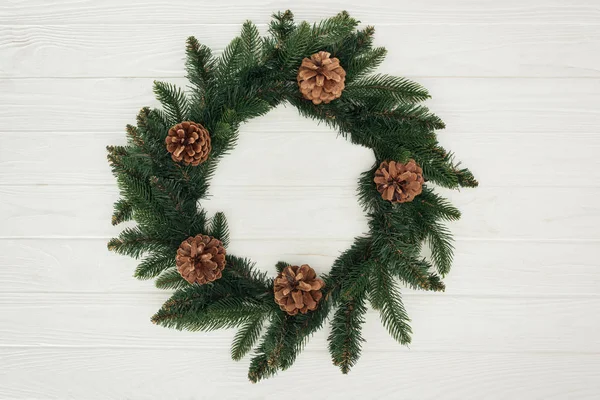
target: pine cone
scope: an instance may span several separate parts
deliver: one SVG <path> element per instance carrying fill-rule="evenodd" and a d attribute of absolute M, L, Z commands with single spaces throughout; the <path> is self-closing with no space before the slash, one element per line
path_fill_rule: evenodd
<path fill-rule="evenodd" d="M 204 284 L 215 280 L 221 278 L 226 262 L 225 258 L 226 252 L 221 241 L 209 236 L 200 234 L 194 237 L 190 237 L 181 243 L 180 247 L 177 251 L 176 260 L 177 269 L 183 278 L 190 283 Z"/>
<path fill-rule="evenodd" d="M 374 181 L 377 185 L 377 190 L 382 194 L 382 198 L 393 203 L 411 202 L 417 195 L 421 194 L 424 181 L 422 168 L 411 158 L 407 163 L 404 164 L 393 161 L 383 161 L 375 173 Z"/>
<path fill-rule="evenodd" d="M 274 281 L 274 293 L 276 303 L 280 306 L 281 310 L 285 311 L 290 315 L 296 315 L 299 311 L 304 314 L 310 311 L 315 310 L 322 297 L 321 289 L 325 286 L 324 281 L 316 277 L 315 271 L 308 265 L 305 264 L 299 267 L 297 266 L 286 266 Z"/>
<path fill-rule="evenodd" d="M 321 51 L 312 55 L 311 58 L 304 58 L 298 72 L 297 79 L 300 90 L 305 99 L 311 100 L 315 104 L 325 103 L 326 104 L 335 99 L 339 98 L 344 87 L 346 72 L 340 65 L 338 58 L 330 58 L 330 53 L 325 51 Z"/>
<path fill-rule="evenodd" d="M 211 149 L 211 139 L 208 131 L 201 125 L 191 121 L 185 121 L 173 126 L 169 129 L 167 138 L 165 140 L 167 149 L 171 154 L 172 159 L 176 162 L 184 161 L 184 164 L 196 166 L 207 160 Z"/>

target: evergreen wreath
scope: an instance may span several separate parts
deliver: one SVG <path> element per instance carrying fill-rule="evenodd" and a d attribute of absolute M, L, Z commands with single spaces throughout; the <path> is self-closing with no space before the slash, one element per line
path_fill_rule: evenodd
<path fill-rule="evenodd" d="M 152 318 L 152 323 L 181 330 L 204 331 L 225 328 L 239 328 L 232 343 L 231 356 L 237 361 L 253 350 L 248 377 L 253 383 L 290 367 L 312 334 L 323 326 L 330 315 L 329 350 L 334 364 L 346 374 L 358 360 L 363 340 L 361 330 L 368 303 L 380 313 L 382 323 L 396 340 L 407 345 L 411 339 L 409 320 L 401 299 L 398 281 L 414 289 L 444 291 L 442 279 L 450 270 L 453 255 L 452 236 L 442 222 L 457 220 L 461 213 L 432 189 L 433 184 L 449 188 L 478 186 L 472 173 L 455 162 L 452 155 L 437 143 L 435 130 L 444 128 L 444 122 L 419 103 L 429 98 L 427 90 L 404 78 L 371 73 L 383 60 L 387 50 L 373 46 L 373 26 L 356 30 L 359 22 L 344 12 L 314 25 L 304 22 L 296 24 L 290 11 L 274 14 L 267 37 L 261 37 L 255 25 L 245 22 L 240 33 L 217 58 L 193 36 L 188 39 L 186 68 L 191 87 L 186 92 L 169 83 L 154 82 L 154 91 L 164 109 L 143 108 L 137 118 L 137 126 L 127 125 L 127 146 L 108 146 L 108 158 L 122 194 L 114 207 L 113 226 L 132 219 L 137 222 L 108 243 L 109 250 L 142 259 L 134 274 L 139 279 L 156 278 L 157 288 L 176 290 Z M 328 274 L 317 277 L 312 267 L 278 262 L 276 279 L 256 269 L 251 260 L 227 253 L 229 235 L 225 215 L 219 212 L 210 218 L 198 203 L 208 195 L 209 181 L 221 157 L 234 148 L 240 124 L 288 102 L 303 115 L 325 123 L 355 144 L 371 148 L 378 162 L 359 178 L 358 197 L 367 214 L 369 231 L 338 257 Z M 432 255 L 426 259 L 420 254 L 426 242 Z"/>

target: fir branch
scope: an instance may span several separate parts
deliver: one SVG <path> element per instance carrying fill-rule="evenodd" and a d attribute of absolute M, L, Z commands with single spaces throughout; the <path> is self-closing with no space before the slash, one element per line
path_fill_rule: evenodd
<path fill-rule="evenodd" d="M 131 203 L 123 199 L 119 199 L 114 205 L 114 210 L 111 221 L 112 225 L 117 225 L 124 222 L 131 220 L 133 216 L 133 208 Z"/>
<path fill-rule="evenodd" d="M 359 79 L 349 84 L 345 89 L 344 95 L 350 98 L 353 96 L 361 96 L 372 102 L 383 101 L 388 99 L 401 103 L 415 103 L 423 101 L 431 97 L 423 87 L 416 83 L 405 78 L 390 76 L 388 75 L 378 74 Z"/>
<path fill-rule="evenodd" d="M 331 325 L 331 332 L 328 338 L 329 344 L 329 348 L 332 358 L 333 364 L 339 367 L 343 374 L 347 374 L 359 359 L 361 350 L 362 344 L 365 341 L 361 334 L 362 324 L 366 323 L 364 316 L 366 312 L 365 297 L 362 295 L 356 297 L 341 304 L 335 313 Z"/>
<path fill-rule="evenodd" d="M 175 266 L 175 251 L 173 250 L 158 253 L 154 253 L 146 257 L 138 266 L 135 271 L 134 277 L 142 280 L 151 279 L 158 276 L 165 270 Z"/>
<path fill-rule="evenodd" d="M 316 24 L 314 24 L 311 30 L 311 52 L 315 52 L 325 47 L 332 45 L 341 41 L 356 30 L 355 29 L 359 22 L 349 16 L 349 15 L 345 10 L 333 17 L 326 19 Z"/>
<path fill-rule="evenodd" d="M 190 285 L 180 274 L 176 267 L 169 267 L 163 270 L 158 277 L 155 282 L 155 286 L 160 289 L 171 290 L 181 289 L 186 287 Z M 171 264 L 174 264 L 174 256 L 171 261 Z"/>
<path fill-rule="evenodd" d="M 255 355 L 251 361 L 248 377 L 254 383 L 274 375 L 279 370 L 285 370 L 292 366 L 297 356 L 304 347 L 312 334 L 322 327 L 331 307 L 331 302 L 326 294 L 317 309 L 307 314 L 299 314 L 295 316 L 289 316 L 279 310 L 273 317 L 271 324 L 263 336 L 263 339 L 257 349 Z"/>
<path fill-rule="evenodd" d="M 432 291 L 445 291 L 445 286 L 439 277 L 429 270 L 433 267 L 425 260 L 420 260 L 409 256 L 405 256 L 399 252 L 398 257 L 388 265 L 389 270 L 397 277 L 414 289 L 418 289 Z"/>
<path fill-rule="evenodd" d="M 445 125 L 441 119 L 434 114 L 430 112 L 428 108 L 420 105 L 404 104 L 399 104 L 391 110 L 381 111 L 376 110 L 368 115 L 364 115 L 364 118 L 377 118 L 379 122 L 387 121 L 390 123 L 416 124 L 428 130 L 444 129 Z M 379 103 L 377 102 L 372 105 L 376 105 Z"/>
<path fill-rule="evenodd" d="M 127 228 L 122 231 L 118 238 L 111 239 L 108 244 L 108 249 L 116 252 L 120 254 L 128 255 L 134 258 L 140 258 L 144 253 L 153 252 L 159 252 L 171 248 L 171 243 L 164 239 L 147 235 L 138 228 Z"/>
<path fill-rule="evenodd" d="M 422 212 L 434 216 L 434 218 L 440 218 L 449 221 L 455 221 L 461 218 L 461 212 L 447 200 L 438 195 L 425 185 L 421 194 L 415 201 L 419 203 Z"/>
<path fill-rule="evenodd" d="M 180 330 L 199 331 L 209 331 L 219 329 L 238 327 L 258 317 L 270 312 L 271 308 L 260 301 L 247 297 L 234 297 L 228 289 L 217 284 L 210 285 L 189 285 L 177 291 L 152 318 L 152 322 L 159 325 Z"/>
<path fill-rule="evenodd" d="M 285 343 L 286 337 L 289 333 L 290 329 L 290 318 L 278 313 L 272 317 L 270 324 L 263 336 L 261 341 L 253 357 L 250 362 L 248 377 L 251 382 L 256 383 L 261 380 L 275 375 L 279 367 L 279 361 L 281 356 L 281 352 L 285 349 Z"/>
<path fill-rule="evenodd" d="M 383 61 L 388 51 L 382 47 L 377 47 L 379 48 L 372 49 L 359 56 L 352 59 L 350 61 L 346 68 L 347 76 L 347 80 L 349 83 L 369 73 L 377 68 Z"/>
<path fill-rule="evenodd" d="M 140 147 L 144 147 L 145 144 L 138 131 L 137 127 L 133 126 L 134 125 L 127 124 L 126 127 L 126 133 L 130 144 L 132 145 L 136 145 Z"/>
<path fill-rule="evenodd" d="M 278 261 L 275 266 L 277 274 L 279 274 L 283 272 L 283 271 L 286 267 L 291 265 L 291 264 L 284 261 Z"/>
<path fill-rule="evenodd" d="M 229 244 L 229 231 L 225 215 L 221 212 L 217 212 L 212 219 L 209 232 L 210 236 L 212 236 L 216 238 L 222 242 L 224 247 L 228 248 Z"/>
<path fill-rule="evenodd" d="M 183 91 L 172 84 L 164 82 L 156 81 L 154 83 L 154 93 L 163 106 L 166 113 L 169 119 L 169 124 L 173 125 L 180 122 L 187 120 L 190 108 L 190 106 Z"/>
<path fill-rule="evenodd" d="M 479 184 L 470 170 L 466 169 L 458 169 L 458 165 L 454 167 L 454 172 L 456 175 L 458 180 L 458 184 L 463 187 L 478 187 Z"/>
<path fill-rule="evenodd" d="M 136 121 L 139 128 L 146 128 L 148 125 L 148 118 L 151 111 L 149 107 L 143 107 L 138 113 L 136 117 Z"/>
<path fill-rule="evenodd" d="M 234 279 L 243 281 L 260 291 L 272 293 L 272 280 L 268 278 L 268 273 L 259 271 L 255 268 L 255 264 L 248 259 L 237 257 L 229 254 L 226 258 L 226 267 L 223 274 L 231 279 Z"/>
<path fill-rule="evenodd" d="M 409 325 L 410 320 L 403 306 L 397 286 L 389 272 L 380 264 L 373 268 L 373 273 L 371 277 L 371 285 L 369 293 L 371 305 L 377 310 L 379 310 L 382 323 L 393 338 L 402 344 L 409 344 L 411 340 L 411 336 L 412 331 Z"/>
<path fill-rule="evenodd" d="M 444 276 L 449 272 L 452 264 L 454 247 L 452 237 L 448 229 L 444 225 L 434 223 L 429 226 L 427 232 L 427 239 L 431 252 L 431 257 L 439 273 Z"/>
<path fill-rule="evenodd" d="M 233 340 L 231 350 L 231 356 L 233 360 L 239 361 L 249 352 L 258 340 L 264 323 L 264 316 L 259 316 L 254 319 L 247 322 L 240 327 Z"/>
<path fill-rule="evenodd" d="M 216 70 L 216 75 L 215 79 L 222 85 L 226 85 L 236 80 L 236 73 L 244 63 L 244 45 L 242 39 L 236 36 L 224 50 L 217 63 Z"/>
<path fill-rule="evenodd" d="M 247 21 L 243 24 L 241 32 L 240 37 L 242 41 L 244 49 L 246 65 L 254 65 L 258 64 L 261 59 L 262 47 L 262 43 L 260 35 L 258 29 L 251 21 Z"/>
<path fill-rule="evenodd" d="M 289 71 L 289 77 L 295 76 L 297 72 L 294 68 L 297 68 L 304 57 L 310 56 L 311 53 L 309 47 L 311 44 L 311 28 L 309 24 L 305 22 L 301 22 L 291 33 L 284 43 L 282 43 L 278 53 L 278 57 L 279 69 L 283 71 Z"/>
<path fill-rule="evenodd" d="M 190 36 L 187 40 L 186 53 L 186 64 L 187 78 L 193 85 L 202 99 L 208 83 L 212 78 L 212 73 L 215 67 L 215 61 L 209 48 L 203 45 L 194 37 Z"/>
<path fill-rule="evenodd" d="M 296 28 L 294 22 L 294 18 L 293 14 L 290 10 L 286 10 L 284 13 L 278 12 L 272 15 L 273 21 L 270 22 L 268 31 L 280 44 L 287 40 L 290 35 Z"/>

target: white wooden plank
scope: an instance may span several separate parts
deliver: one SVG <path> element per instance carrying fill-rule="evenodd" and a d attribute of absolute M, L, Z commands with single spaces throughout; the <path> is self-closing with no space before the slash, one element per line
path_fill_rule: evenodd
<path fill-rule="evenodd" d="M 453 270 L 445 280 L 448 294 L 489 296 L 534 295 L 580 295 L 593 296 L 600 293 L 600 265 L 597 242 L 464 241 L 459 239 L 456 244 L 455 257 Z M 134 279 L 132 275 L 137 262 L 131 258 L 114 254 L 106 250 L 106 239 L 59 239 L 55 240 L 21 239 L 22 240 L 0 240 L 0 293 L 90 292 L 105 293 L 157 292 L 151 282 L 141 282 Z M 283 260 L 296 265 L 308 263 L 321 272 L 326 272 L 341 252 L 350 246 L 352 240 L 330 240 L 318 239 L 296 240 L 269 240 L 235 239 L 228 249 L 231 253 L 251 258 L 261 270 L 274 274 L 274 266 L 277 261 Z M 405 289 L 405 293 L 411 293 L 411 289 Z"/>
<path fill-rule="evenodd" d="M 583 297 L 516 297 L 512 298 L 459 296 L 426 293 L 422 294 L 405 294 L 403 298 L 406 309 L 412 319 L 413 339 L 410 348 L 416 351 L 484 351 L 492 349 L 497 352 L 600 352 L 600 339 L 596 333 L 600 322 L 596 312 L 600 306 L 600 299 Z M 91 346 L 95 347 L 118 346 L 205 348 L 228 350 L 235 330 L 204 332 L 182 332 L 153 325 L 149 320 L 170 294 L 158 291 L 151 294 L 111 294 L 51 293 L 29 294 L 12 293 L 0 294 L 0 346 Z M 401 346 L 394 341 L 380 323 L 378 314 L 373 311 L 368 314 L 362 335 L 368 341 L 364 351 L 402 351 Z M 329 327 L 316 332 L 312 341 L 316 349 L 326 350 Z"/>
<path fill-rule="evenodd" d="M 271 115 L 249 123 L 242 128 L 236 149 L 220 163 L 214 185 L 251 185 L 256 184 L 274 186 L 284 184 L 292 186 L 354 186 L 360 173 L 371 168 L 374 159 L 371 150 L 351 144 L 328 128 L 297 116 L 292 108 L 278 108 L 273 114 L 284 114 L 297 121 L 293 131 L 283 133 L 275 126 L 279 116 Z M 469 134 L 448 134 L 440 132 L 439 139 L 446 148 L 454 152 L 464 165 L 469 167 L 485 186 L 555 186 L 559 180 L 563 187 L 597 186 L 600 181 L 600 135 L 586 134 Z M 0 185 L 71 184 L 113 185 L 115 181 L 107 166 L 105 148 L 106 144 L 125 144 L 125 134 L 121 132 L 107 133 L 26 132 L 29 146 L 10 146 L 13 139 L 19 132 L 0 132 L 0 148 Z M 321 171 L 332 171 L 328 175 Z M 503 168 L 497 168 L 500 161 Z"/>
<path fill-rule="evenodd" d="M 595 0 L 560 0 L 534 1 L 506 0 L 501 3 L 491 0 L 476 1 L 470 0 L 456 0 L 451 3 L 441 0 L 431 0 L 423 3 L 406 1 L 371 0 L 366 8 L 364 1 L 348 0 L 342 3 L 307 0 L 300 3 L 292 0 L 257 0 L 250 3 L 244 3 L 237 0 L 224 0 L 217 3 L 207 0 L 197 1 L 192 4 L 185 0 L 175 0 L 167 3 L 156 0 L 132 0 L 125 3 L 115 0 L 104 1 L 100 3 L 92 0 L 63 0 L 50 2 L 42 0 L 14 0 L 0 6 L 0 24 L 7 25 L 38 24 L 99 24 L 106 25 L 118 23 L 137 24 L 194 24 L 199 22 L 216 24 L 231 23 L 240 24 L 248 18 L 257 23 L 267 23 L 273 12 L 290 8 L 294 11 L 296 18 L 317 21 L 346 9 L 352 15 L 368 24 L 403 23 L 468 23 L 481 24 L 514 23 L 598 23 L 600 11 Z"/>
<path fill-rule="evenodd" d="M 596 77 L 600 76 L 598 47 L 600 43 L 600 25 L 534 25 L 524 24 L 478 25 L 448 24 L 440 25 L 421 24 L 417 25 L 384 25 L 376 27 L 376 44 L 388 48 L 387 58 L 379 72 L 413 76 L 467 76 Z M 0 78 L 19 77 L 183 77 L 184 43 L 187 36 L 195 35 L 218 55 L 241 28 L 235 25 L 136 25 L 128 23 L 123 25 L 85 25 L 0 26 Z M 260 26 L 261 33 L 266 34 L 267 26 Z"/>
<path fill-rule="evenodd" d="M 367 231 L 366 219 L 357 201 L 354 188 L 334 187 L 328 189 L 309 187 L 257 187 L 236 187 L 216 186 L 211 188 L 212 197 L 202 204 L 210 214 L 223 210 L 228 218 L 233 238 L 272 239 L 296 239 L 319 238 L 348 240 Z M 475 190 L 453 191 L 441 191 L 463 211 L 462 220 L 449 225 L 456 237 L 486 239 L 600 239 L 600 233 L 597 228 L 600 216 L 600 204 L 596 201 L 600 193 L 600 188 L 583 188 L 575 190 L 568 188 L 491 188 L 481 187 Z M 0 218 L 4 223 L 0 228 L 0 237 L 44 237 L 49 236 L 106 237 L 118 234 L 120 228 L 110 226 L 111 204 L 119 198 L 115 187 L 93 186 L 5 186 L 0 188 Z"/>
<path fill-rule="evenodd" d="M 198 350 L 193 346 L 187 349 L 152 350 L 144 349 L 0 349 L 0 357 L 5 371 L 0 377 L 0 397 L 8 399 L 56 399 L 121 400 L 125 398 L 146 399 L 281 399 L 283 393 L 297 387 L 317 388 L 310 395 L 311 399 L 390 399 L 404 398 L 461 400 L 467 398 L 490 399 L 595 399 L 600 388 L 597 372 L 600 367 L 600 359 L 597 355 L 559 354 L 433 353 L 406 351 L 402 353 L 372 353 L 364 355 L 347 377 L 333 367 L 327 353 L 303 353 L 293 367 L 274 378 L 252 385 L 247 380 L 247 360 L 240 362 L 231 361 L 223 351 Z"/>
<path fill-rule="evenodd" d="M 518 79 L 420 78 L 419 82 L 429 89 L 434 98 L 426 104 L 447 123 L 448 132 L 473 133 L 483 134 L 490 133 L 596 133 L 600 122 L 600 79 Z M 3 131 L 17 131 L 21 133 L 41 130 L 39 124 L 28 123 L 34 114 L 37 121 L 44 121 L 43 127 L 44 131 L 67 131 L 80 133 L 121 131 L 126 124 L 134 122 L 135 116 L 141 107 L 157 105 L 152 92 L 152 79 L 146 78 L 132 79 L 120 78 L 116 79 L 32 79 L 0 80 L 0 122 Z M 289 119 L 285 113 L 285 119 L 273 121 L 282 133 L 292 131 L 299 119 Z M 186 86 L 186 81 L 181 79 L 170 79 L 175 83 Z M 263 118 L 256 121 L 267 121 Z"/>

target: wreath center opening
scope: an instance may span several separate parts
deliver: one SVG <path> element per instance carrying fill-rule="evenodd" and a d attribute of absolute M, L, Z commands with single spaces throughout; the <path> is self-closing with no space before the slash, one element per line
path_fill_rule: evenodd
<path fill-rule="evenodd" d="M 370 149 L 349 143 L 333 129 L 299 115 L 294 108 L 279 106 L 264 116 L 255 118 L 241 126 L 236 146 L 229 155 L 221 159 L 212 180 L 207 199 L 201 201 L 201 206 L 211 215 L 222 211 L 227 217 L 230 234 L 229 250 L 235 254 L 243 254 L 256 263 L 257 268 L 274 276 L 276 272 L 273 265 L 282 259 L 294 265 L 310 264 L 319 274 L 328 272 L 333 260 L 359 236 L 368 231 L 367 220 L 356 196 L 356 185 L 361 173 L 373 166 L 374 156 Z"/>

